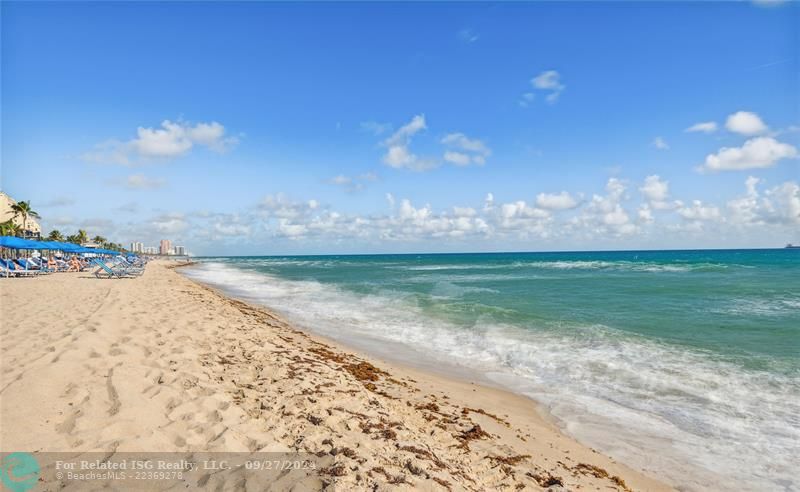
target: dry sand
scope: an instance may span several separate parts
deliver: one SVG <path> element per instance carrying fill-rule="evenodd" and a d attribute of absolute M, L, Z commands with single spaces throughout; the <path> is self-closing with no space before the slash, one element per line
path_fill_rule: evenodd
<path fill-rule="evenodd" d="M 540 414 L 532 401 L 500 390 L 446 378 L 379 361 L 296 329 L 271 312 L 233 300 L 183 277 L 162 262 L 152 262 L 140 279 L 98 280 L 87 273 L 62 273 L 36 278 L 0 279 L 1 340 L 0 411 L 0 448 L 4 451 L 177 451 L 304 451 L 331 457 L 331 464 L 315 473 L 311 488 L 461 490 L 671 490 L 666 486 L 564 436 Z"/>

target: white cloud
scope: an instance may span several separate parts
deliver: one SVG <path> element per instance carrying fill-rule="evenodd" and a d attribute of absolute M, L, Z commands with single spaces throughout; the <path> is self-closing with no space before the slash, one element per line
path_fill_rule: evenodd
<path fill-rule="evenodd" d="M 444 155 L 444 160 L 453 164 L 460 166 L 465 166 L 470 164 L 483 165 L 491 154 L 491 149 L 482 141 L 478 139 L 471 139 L 462 133 L 452 133 L 445 136 L 440 142 L 451 149 L 446 151 Z"/>
<path fill-rule="evenodd" d="M 173 213 L 171 214 L 164 214 L 155 218 L 150 222 L 150 226 L 158 232 L 162 234 L 176 234 L 185 231 L 189 228 L 189 223 L 183 214 L 177 213 Z"/>
<path fill-rule="evenodd" d="M 659 136 L 654 139 L 652 144 L 656 149 L 661 150 L 668 150 L 671 148 L 670 147 L 666 141 L 660 136 Z"/>
<path fill-rule="evenodd" d="M 194 146 L 203 146 L 215 152 L 223 152 L 238 143 L 238 137 L 226 137 L 224 126 L 217 122 L 191 124 L 183 121 L 173 122 L 165 119 L 158 128 L 138 127 L 136 138 L 123 142 L 116 140 L 112 140 L 96 145 L 93 150 L 85 153 L 81 157 L 85 160 L 91 162 L 129 165 L 140 160 L 159 159 L 171 159 L 186 155 Z"/>
<path fill-rule="evenodd" d="M 792 145 L 780 142 L 771 137 L 758 137 L 747 140 L 741 147 L 722 147 L 717 153 L 708 155 L 700 169 L 710 171 L 741 170 L 770 167 L 782 159 L 793 158 L 798 155 L 797 149 Z"/>
<path fill-rule="evenodd" d="M 459 152 L 453 151 L 446 151 L 443 156 L 444 160 L 458 166 L 468 166 L 471 162 L 471 157 L 467 154 Z"/>
<path fill-rule="evenodd" d="M 704 204 L 701 200 L 693 200 L 690 206 L 682 205 L 677 210 L 678 214 L 686 220 L 697 221 L 705 221 L 718 220 L 721 218 L 721 214 L 720 210 L 717 206 Z"/>
<path fill-rule="evenodd" d="M 638 213 L 638 217 L 640 222 L 648 224 L 653 223 L 655 219 L 652 213 L 652 210 L 648 204 L 644 204 L 639 207 Z"/>
<path fill-rule="evenodd" d="M 562 84 L 559 72 L 553 70 L 550 70 L 542 72 L 531 80 L 531 85 L 536 89 L 545 91 L 549 91 L 549 93 L 546 97 L 546 101 L 552 104 L 557 101 L 561 93 L 565 90 L 566 86 Z"/>
<path fill-rule="evenodd" d="M 646 177 L 643 186 L 639 190 L 647 202 L 648 207 L 657 210 L 667 210 L 675 207 L 674 203 L 670 202 L 669 185 L 668 181 L 662 179 L 657 175 L 651 175 Z"/>
<path fill-rule="evenodd" d="M 669 184 L 656 175 L 646 177 L 640 188 L 643 200 L 636 204 L 628 196 L 626 183 L 614 177 L 607 181 L 605 191 L 582 203 L 571 192 L 539 193 L 533 204 L 522 200 L 497 200 L 491 192 L 487 194 L 483 204 L 457 205 L 438 210 L 428 204 L 419 205 L 406 198 L 396 200 L 392 194 L 385 194 L 390 206 L 381 214 L 349 214 L 338 212 L 313 200 L 292 200 L 281 194 L 266 197 L 263 201 L 239 214 L 193 213 L 187 216 L 177 213 L 165 214 L 128 227 L 129 236 L 120 239 L 154 241 L 163 236 L 191 244 L 196 243 L 248 241 L 252 245 L 287 241 L 331 247 L 338 245 L 360 245 L 436 241 L 430 244 L 444 245 L 451 241 L 464 245 L 541 244 L 567 245 L 582 244 L 613 245 L 637 247 L 647 238 L 668 241 L 679 233 L 705 238 L 760 237 L 775 238 L 800 230 L 800 186 L 793 180 L 759 191 L 765 184 L 760 178 L 747 177 L 742 195 L 721 203 L 710 203 L 696 199 L 685 203 L 671 199 Z M 108 236 L 107 230 L 114 225 L 97 222 L 98 232 Z M 555 213 L 572 206 L 574 213 Z M 69 220 L 70 227 L 84 224 Z M 661 203 L 667 207 L 657 214 Z"/>
<path fill-rule="evenodd" d="M 271 218 L 296 220 L 308 217 L 316 210 L 319 209 L 319 204 L 316 200 L 300 201 L 291 200 L 284 194 L 280 193 L 276 195 L 267 195 L 257 206 L 258 215 L 263 218 L 267 219 Z"/>
<path fill-rule="evenodd" d="M 123 187 L 133 190 L 141 190 L 162 188 L 167 182 L 161 178 L 151 178 L 141 174 L 135 174 L 127 177 L 123 182 Z"/>
<path fill-rule="evenodd" d="M 426 123 L 424 115 L 415 115 L 410 122 L 403 126 L 383 142 L 387 150 L 383 158 L 383 162 L 387 165 L 394 168 L 404 168 L 417 171 L 422 171 L 430 169 L 439 165 L 435 160 L 427 158 L 421 158 L 411 152 L 409 148 L 412 137 L 419 132 L 427 129 Z"/>
<path fill-rule="evenodd" d="M 602 235 L 616 237 L 634 234 L 639 229 L 631 219 L 629 214 L 621 204 L 625 198 L 626 186 L 619 178 L 610 178 L 606 185 L 606 195 L 595 195 L 582 210 L 580 215 L 571 219 L 568 223 L 570 229 L 579 231 L 585 234 Z"/>
<path fill-rule="evenodd" d="M 795 225 L 800 225 L 800 185 L 795 182 L 786 182 L 772 189 L 767 192 L 767 200 L 768 220 L 771 222 L 785 223 Z"/>
<path fill-rule="evenodd" d="M 555 210 L 566 210 L 575 208 L 579 205 L 579 201 L 566 191 L 561 191 L 563 192 L 550 194 L 546 193 L 541 193 L 536 196 L 536 205 L 542 209 Z"/>
<path fill-rule="evenodd" d="M 800 185 L 793 181 L 785 182 L 780 185 L 767 190 L 763 196 L 758 192 L 758 186 L 764 181 L 750 175 L 745 181 L 745 194 L 727 202 L 728 216 L 731 225 L 746 226 L 769 224 L 792 226 L 800 225 Z"/>
<path fill-rule="evenodd" d="M 684 131 L 688 132 L 694 132 L 711 133 L 715 132 L 718 128 L 717 122 L 712 121 L 707 122 L 703 122 L 697 123 L 689 127 Z"/>
<path fill-rule="evenodd" d="M 739 111 L 728 116 L 725 126 L 729 131 L 747 136 L 762 134 L 768 131 L 768 127 L 766 125 L 756 113 L 744 111 Z"/>

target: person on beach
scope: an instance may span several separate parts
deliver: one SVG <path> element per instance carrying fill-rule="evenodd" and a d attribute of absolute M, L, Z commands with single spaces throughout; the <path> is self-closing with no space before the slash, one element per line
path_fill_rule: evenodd
<path fill-rule="evenodd" d="M 70 261 L 69 264 L 68 272 L 79 272 L 81 269 L 81 265 L 76 256 L 73 256 Z"/>

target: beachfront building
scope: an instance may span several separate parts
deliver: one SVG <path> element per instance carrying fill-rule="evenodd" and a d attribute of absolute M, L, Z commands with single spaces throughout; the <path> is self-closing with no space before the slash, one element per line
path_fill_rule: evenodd
<path fill-rule="evenodd" d="M 186 251 L 184 246 L 177 246 L 177 244 L 174 248 L 174 254 L 179 256 L 183 256 L 186 255 Z"/>
<path fill-rule="evenodd" d="M 22 229 L 23 237 L 30 238 L 37 238 L 41 237 L 41 225 L 32 217 L 28 216 L 25 220 L 20 216 L 15 214 L 12 207 L 18 202 L 5 193 L 0 191 L 0 222 L 4 222 L 11 220 Z"/>
<path fill-rule="evenodd" d="M 143 253 L 145 249 L 144 244 L 141 242 L 133 242 L 132 241 L 130 251 L 136 253 Z"/>
<path fill-rule="evenodd" d="M 160 242 L 160 251 L 159 251 L 161 255 L 169 255 L 171 250 L 171 241 L 167 239 L 162 239 Z"/>

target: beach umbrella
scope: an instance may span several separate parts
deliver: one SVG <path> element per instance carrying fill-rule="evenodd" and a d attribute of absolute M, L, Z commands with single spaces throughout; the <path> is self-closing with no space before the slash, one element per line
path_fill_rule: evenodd
<path fill-rule="evenodd" d="M 41 242 L 29 240 L 11 236 L 0 236 L 0 247 L 11 249 L 29 250 L 32 249 L 42 249 L 37 245 Z"/>

